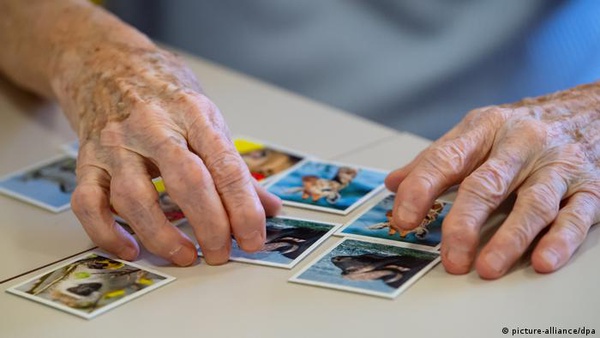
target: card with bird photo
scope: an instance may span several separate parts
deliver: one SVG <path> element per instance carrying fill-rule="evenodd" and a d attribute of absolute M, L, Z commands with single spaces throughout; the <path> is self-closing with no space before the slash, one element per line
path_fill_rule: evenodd
<path fill-rule="evenodd" d="M 7 195 L 57 213 L 70 208 L 70 199 L 76 185 L 76 160 L 66 155 L 47 160 L 24 169 L 8 175 L 0 180 L 0 192 Z"/>
<path fill-rule="evenodd" d="M 284 204 L 294 206 L 338 214 L 346 215 L 383 188 L 383 183 L 387 173 L 383 171 L 356 166 L 316 160 L 307 160 L 295 168 L 277 178 L 268 186 L 268 190 L 282 199 Z"/>
<path fill-rule="evenodd" d="M 84 318 L 89 319 L 173 281 L 175 278 L 132 263 L 106 257 L 99 253 L 86 253 L 58 267 L 51 271 L 35 277 L 8 289 L 6 291 Z"/>
<path fill-rule="evenodd" d="M 264 184 L 277 175 L 282 173 L 296 166 L 308 156 L 297 151 L 289 149 L 276 145 L 246 137 L 236 137 L 233 141 L 237 150 L 248 167 L 253 177 L 258 181 Z"/>
<path fill-rule="evenodd" d="M 291 282 L 342 290 L 387 298 L 394 298 L 414 283 L 440 261 L 439 253 L 430 251 L 423 251 L 378 243 L 345 238 L 331 249 L 316 259 L 289 280 Z"/>
<path fill-rule="evenodd" d="M 329 223 L 305 219 L 281 216 L 266 219 L 266 240 L 263 250 L 253 253 L 248 253 L 239 248 L 235 240 L 233 240 L 230 260 L 235 261 L 275 267 L 291 269 L 313 251 L 335 231 L 339 226 L 339 224 Z"/>
<path fill-rule="evenodd" d="M 395 194 L 391 193 L 386 195 L 375 205 L 346 224 L 337 231 L 335 235 L 362 239 L 379 241 L 385 244 L 394 245 L 401 245 L 418 249 L 438 249 L 441 241 L 441 230 L 442 222 L 452 206 L 451 202 L 436 200 L 419 226 L 411 230 L 396 230 L 390 226 L 394 202 Z"/>

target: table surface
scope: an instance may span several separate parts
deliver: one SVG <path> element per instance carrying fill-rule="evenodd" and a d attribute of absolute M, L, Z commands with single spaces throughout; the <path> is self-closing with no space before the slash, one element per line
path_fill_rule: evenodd
<path fill-rule="evenodd" d="M 524 261 L 498 281 L 482 281 L 475 272 L 461 276 L 448 275 L 440 264 L 394 300 L 390 300 L 328 289 L 288 283 L 287 279 L 319 254 L 336 243 L 339 239 L 331 238 L 292 271 L 233 262 L 222 266 L 212 267 L 202 263 L 186 268 L 174 267 L 144 251 L 136 262 L 176 277 L 174 282 L 89 321 L 4 292 L 8 288 L 52 268 L 58 262 L 94 247 L 70 211 L 54 214 L 5 196 L 0 196 L 0 291 L 0 337 L 72 337 L 137 336 L 150 337 L 173 336 L 232 337 L 374 337 L 380 336 L 441 337 L 502 337 L 502 328 L 588 327 L 600 331 L 600 300 L 599 283 L 600 231 L 595 226 L 568 266 L 553 274 L 539 275 Z M 391 170 L 407 162 L 430 143 L 425 139 L 375 124 L 194 57 L 185 56 L 209 95 L 222 111 L 233 133 L 261 139 L 326 159 Z M 0 112 L 3 122 L 0 126 L 0 176 L 59 154 L 61 145 L 76 138 L 56 104 L 43 101 L 14 87 L 0 77 Z M 365 206 L 347 216 L 341 216 L 284 207 L 284 214 L 340 223 L 347 221 Z M 501 211 L 490 222 L 499 223 L 505 215 Z"/>

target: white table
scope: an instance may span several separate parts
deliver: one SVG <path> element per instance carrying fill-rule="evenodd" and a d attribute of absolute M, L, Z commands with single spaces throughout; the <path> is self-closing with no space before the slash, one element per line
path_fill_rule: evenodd
<path fill-rule="evenodd" d="M 332 290 L 287 283 L 289 277 L 339 239 L 331 238 L 292 271 L 237 263 L 214 267 L 202 263 L 188 268 L 173 267 L 144 251 L 137 262 L 178 278 L 175 282 L 88 321 L 4 292 L 8 288 L 51 268 L 37 269 L 94 247 L 71 212 L 55 214 L 0 195 L 0 282 L 0 337 L 188 337 L 503 337 L 502 328 L 588 327 L 600 331 L 600 266 L 600 231 L 595 227 L 570 264 L 558 272 L 550 275 L 538 275 L 526 264 L 519 265 L 508 276 L 496 281 L 482 281 L 474 272 L 463 276 L 448 275 L 440 264 L 395 300 L 390 300 Z M 263 139 L 323 158 L 384 169 L 392 169 L 408 161 L 430 142 L 424 139 L 377 125 L 196 58 L 186 57 L 208 93 L 221 109 L 234 133 Z M 0 80 L 0 110 L 3 122 L 0 126 L 0 176 L 58 154 L 60 145 L 76 138 L 56 106 L 42 101 Z M 285 208 L 284 214 L 343 223 L 356 213 L 345 217 L 289 208 Z"/>

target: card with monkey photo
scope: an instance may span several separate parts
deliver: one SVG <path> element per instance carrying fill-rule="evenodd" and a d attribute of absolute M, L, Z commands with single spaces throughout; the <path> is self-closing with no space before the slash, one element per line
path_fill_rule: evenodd
<path fill-rule="evenodd" d="M 356 166 L 316 160 L 307 160 L 295 168 L 277 178 L 268 186 L 268 190 L 282 199 L 285 204 L 310 209 L 345 215 L 353 210 L 383 188 L 384 179 L 387 173 L 383 171 Z"/>
<path fill-rule="evenodd" d="M 287 149 L 283 147 L 252 139 L 245 137 L 236 137 L 233 141 L 237 150 L 248 167 L 253 177 L 264 185 L 277 175 L 282 173 L 298 165 L 308 156 L 293 150 Z"/>

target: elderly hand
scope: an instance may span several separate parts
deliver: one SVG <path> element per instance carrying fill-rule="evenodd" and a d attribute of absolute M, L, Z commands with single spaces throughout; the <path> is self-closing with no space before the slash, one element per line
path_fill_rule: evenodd
<path fill-rule="evenodd" d="M 109 209 L 110 205 L 127 221 L 148 250 L 179 265 L 191 265 L 197 258 L 195 245 L 177 228 L 170 224 L 159 206 L 157 193 L 151 181 L 152 177 L 160 174 L 172 199 L 180 206 L 187 217 L 208 264 L 219 264 L 228 261 L 233 234 L 243 250 L 254 251 L 262 248 L 265 238 L 265 214 L 275 214 L 281 205 L 279 199 L 268 193 L 253 180 L 229 138 L 229 132 L 217 107 L 203 94 L 194 76 L 175 55 L 152 46 L 136 48 L 121 44 L 100 45 L 85 55 L 63 55 L 70 65 L 82 65 L 62 72 L 63 76 L 53 86 L 62 105 L 79 134 L 80 146 L 77 169 L 78 185 L 72 197 L 72 208 L 93 241 L 102 248 L 126 259 L 134 259 L 139 251 L 136 241 L 115 222 Z"/>
<path fill-rule="evenodd" d="M 537 271 L 544 273 L 555 271 L 566 263 L 584 240 L 591 226 L 600 221 L 600 85 L 594 84 L 534 99 L 527 99 L 512 105 L 486 107 L 472 111 L 454 128 L 424 151 L 408 165 L 391 173 L 386 180 L 386 187 L 397 192 L 393 217 L 394 226 L 400 229 L 412 229 L 419 224 L 436 197 L 453 185 L 460 184 L 455 202 L 442 226 L 442 262 L 448 272 L 458 274 L 467 273 L 475 260 L 475 267 L 481 278 L 492 279 L 503 276 L 526 250 L 540 233 L 547 230 L 535 246 L 531 258 L 532 267 Z M 513 208 L 508 217 L 475 259 L 479 243 L 481 227 L 491 213 L 514 191 L 517 197 Z"/>

